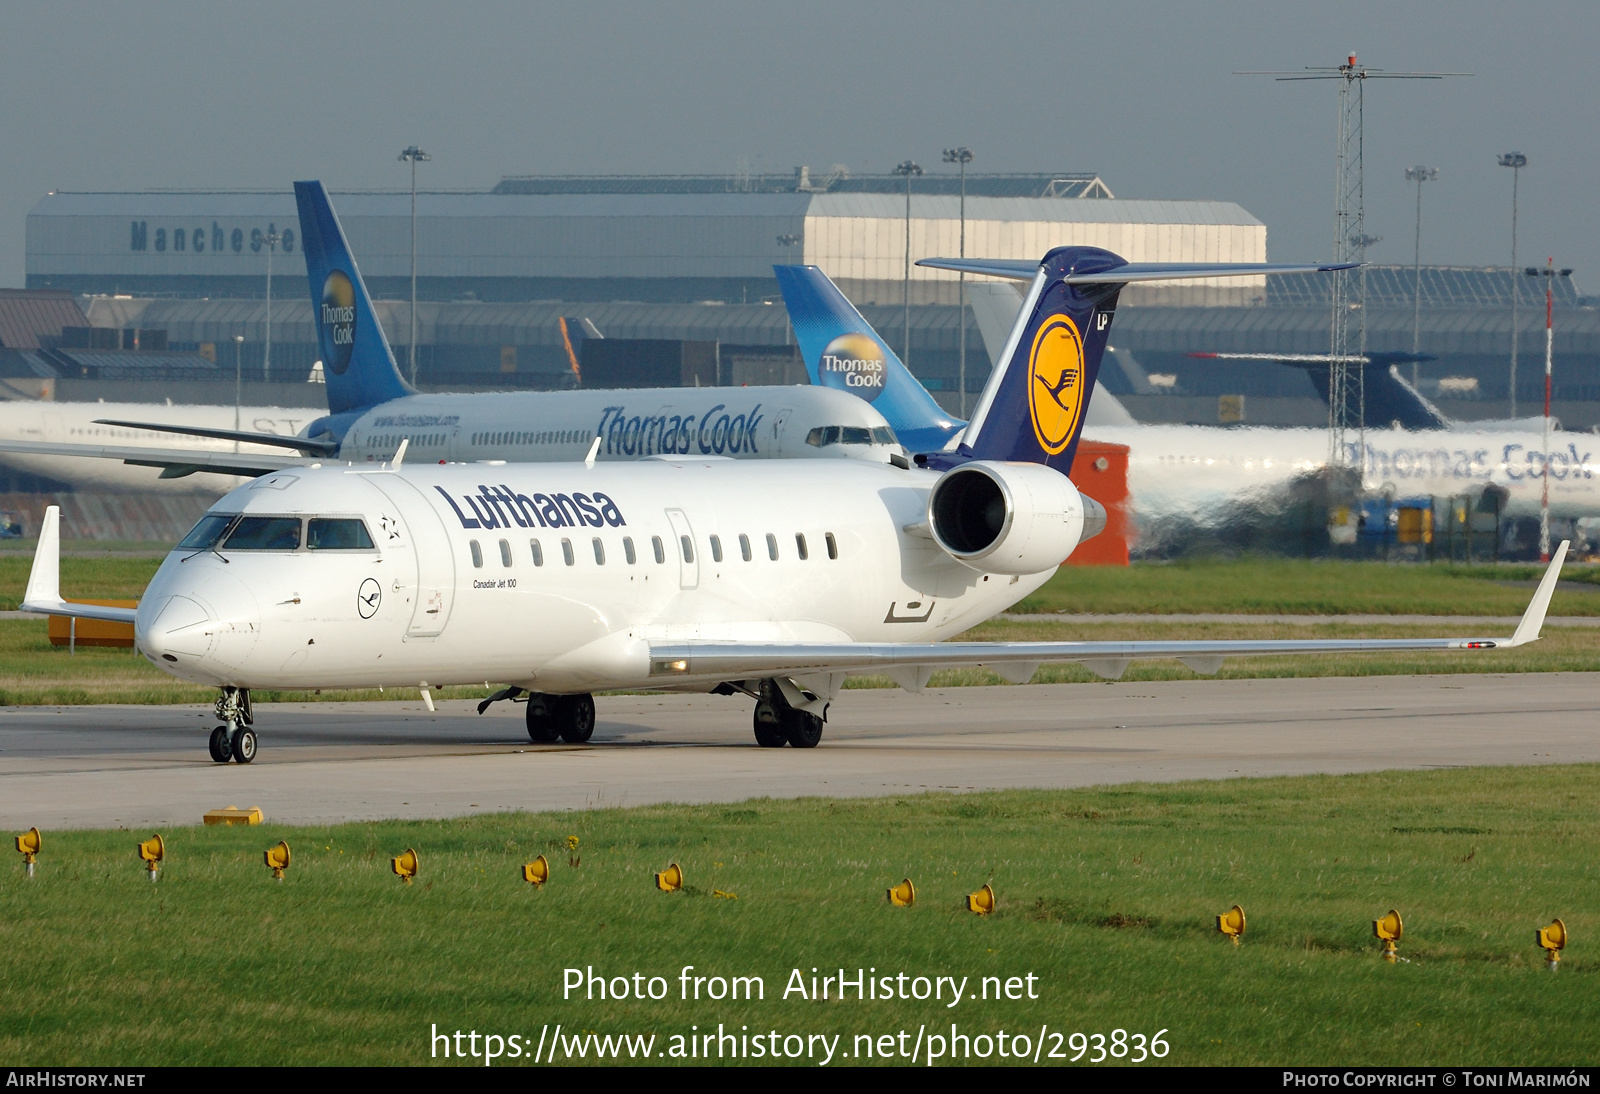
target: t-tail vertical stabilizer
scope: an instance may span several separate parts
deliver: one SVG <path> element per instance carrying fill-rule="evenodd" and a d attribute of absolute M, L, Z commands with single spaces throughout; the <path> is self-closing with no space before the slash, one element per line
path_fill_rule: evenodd
<path fill-rule="evenodd" d="M 941 450 L 963 424 L 946 413 L 820 268 L 808 265 L 778 266 L 774 269 L 812 385 L 838 388 L 871 402 L 893 428 L 900 443 L 915 453 Z"/>
<path fill-rule="evenodd" d="M 414 393 L 403 381 L 337 217 L 319 180 L 294 183 L 310 288 L 330 412 L 335 416 L 381 404 Z"/>
<path fill-rule="evenodd" d="M 918 265 L 1030 282 L 1025 301 L 976 408 L 954 452 L 929 454 L 925 461 L 929 467 L 946 468 L 969 459 L 1043 463 L 1065 475 L 1070 469 L 1106 348 L 1118 296 L 1123 285 L 1134 282 L 1334 270 L 1356 265 L 1277 265 L 1257 264 L 1131 263 L 1104 249 L 1077 246 L 1052 249 L 1041 261 L 924 258 Z"/>

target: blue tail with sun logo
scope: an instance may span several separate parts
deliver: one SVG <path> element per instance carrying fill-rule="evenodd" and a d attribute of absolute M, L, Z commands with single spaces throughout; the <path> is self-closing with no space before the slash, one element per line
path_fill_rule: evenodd
<path fill-rule="evenodd" d="M 403 381 L 339 222 L 320 181 L 305 181 L 294 183 L 304 252 L 330 413 L 337 415 L 361 410 L 414 393 Z"/>
<path fill-rule="evenodd" d="M 899 441 L 912 452 L 939 451 L 964 424 L 946 413 L 835 285 L 818 267 L 807 265 L 773 267 L 812 385 L 836 387 L 872 403 L 894 430 Z"/>

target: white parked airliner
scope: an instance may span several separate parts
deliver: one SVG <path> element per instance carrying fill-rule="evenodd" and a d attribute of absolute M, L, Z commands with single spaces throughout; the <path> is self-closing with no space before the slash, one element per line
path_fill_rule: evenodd
<path fill-rule="evenodd" d="M 133 621 L 142 655 L 177 677 L 221 688 L 210 752 L 219 763 L 256 756 L 250 689 L 441 685 L 498 681 L 511 685 L 490 700 L 526 696 L 527 731 L 535 741 L 587 741 L 594 728 L 593 691 L 638 687 L 743 694 L 755 700 L 754 733 L 761 746 L 816 746 L 830 701 L 849 673 L 884 673 L 915 690 L 939 667 L 986 665 L 1019 682 L 1044 662 L 1073 661 L 1114 678 L 1135 658 L 1177 658 L 1201 672 L 1216 672 L 1226 655 L 1371 650 L 1484 650 L 1536 640 L 1566 547 L 1559 552 L 1511 638 L 1263 641 L 987 643 L 943 642 L 1037 589 L 1106 516 L 1066 478 L 1103 352 L 1117 294 L 1130 281 L 1305 269 L 1301 267 L 1136 265 L 1097 248 L 1054 249 L 1039 265 L 1007 350 L 957 445 L 903 461 L 735 460 L 671 454 L 618 464 L 582 463 L 417 465 L 395 462 L 291 469 L 264 476 L 222 498 L 162 564 L 136 611 L 64 603 L 56 563 L 56 513 L 48 516 L 23 606 L 37 612 Z"/>

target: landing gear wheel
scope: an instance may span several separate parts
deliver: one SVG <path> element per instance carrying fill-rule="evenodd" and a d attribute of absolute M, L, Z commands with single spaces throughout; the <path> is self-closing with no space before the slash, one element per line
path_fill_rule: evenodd
<path fill-rule="evenodd" d="M 216 763 L 223 764 L 229 762 L 232 756 L 228 730 L 225 726 L 217 726 L 212 732 L 209 742 L 209 749 L 211 757 Z"/>
<path fill-rule="evenodd" d="M 525 717 L 527 732 L 531 741 L 535 743 L 550 743 L 558 739 L 558 729 L 553 710 L 554 698 L 548 695 L 531 694 L 525 707 Z"/>
<path fill-rule="evenodd" d="M 763 700 L 757 703 L 754 712 L 753 722 L 754 734 L 759 746 L 766 748 L 780 748 L 788 742 L 788 736 L 780 720 L 779 712 L 767 701 Z"/>
<path fill-rule="evenodd" d="M 592 696 L 588 694 L 561 696 L 554 701 L 556 720 L 561 738 L 569 744 L 583 744 L 591 738 L 595 727 L 595 710 Z"/>
<path fill-rule="evenodd" d="M 253 730 L 247 727 L 242 727 L 233 736 L 231 743 L 232 758 L 239 764 L 249 764 L 254 760 L 257 750 L 257 738 Z"/>
<path fill-rule="evenodd" d="M 815 748 L 822 736 L 824 725 L 822 718 L 804 711 L 791 709 L 784 712 L 784 728 L 792 748 Z"/>

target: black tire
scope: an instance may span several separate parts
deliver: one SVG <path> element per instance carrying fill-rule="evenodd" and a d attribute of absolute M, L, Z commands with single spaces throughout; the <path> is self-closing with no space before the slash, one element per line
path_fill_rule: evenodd
<path fill-rule="evenodd" d="M 824 724 L 820 717 L 792 708 L 785 712 L 784 726 L 789 744 L 794 748 L 815 748 L 822 736 Z"/>
<path fill-rule="evenodd" d="M 753 717 L 754 734 L 759 746 L 766 748 L 776 748 L 784 746 L 788 741 L 788 736 L 778 713 L 771 704 L 763 700 L 756 704 Z"/>
<path fill-rule="evenodd" d="M 230 748 L 234 761 L 241 764 L 250 764 L 256 756 L 257 748 L 257 738 L 253 730 L 247 727 L 242 727 L 236 731 L 230 743 Z"/>
<path fill-rule="evenodd" d="M 221 764 L 229 762 L 232 756 L 228 732 L 226 726 L 218 726 L 213 731 L 210 737 L 209 744 L 210 755 L 214 762 Z"/>
<path fill-rule="evenodd" d="M 558 739 L 558 726 L 553 710 L 555 699 L 550 696 L 539 694 L 532 694 L 525 706 L 525 719 L 528 736 L 533 743 L 551 743 Z"/>
<path fill-rule="evenodd" d="M 595 726 L 595 709 L 592 696 L 588 694 L 561 696 L 555 700 L 556 722 L 561 738 L 569 744 L 583 744 L 591 739 Z"/>

